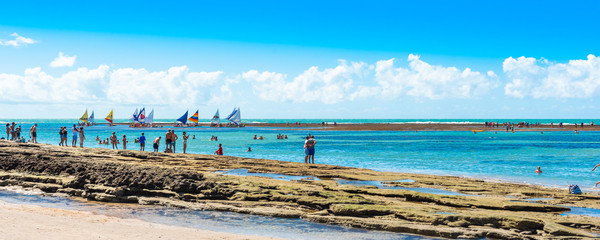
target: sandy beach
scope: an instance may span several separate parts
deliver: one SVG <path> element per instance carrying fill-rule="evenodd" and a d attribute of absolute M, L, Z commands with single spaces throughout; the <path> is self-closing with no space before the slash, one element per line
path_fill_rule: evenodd
<path fill-rule="evenodd" d="M 79 239 L 128 239 L 132 240 L 163 239 L 209 239 L 260 240 L 273 238 L 226 233 L 151 223 L 135 219 L 125 219 L 88 212 L 39 207 L 40 206 L 13 204 L 0 201 L 0 223 L 3 227 L 0 230 L 1 239 L 44 239 L 48 240 Z"/>

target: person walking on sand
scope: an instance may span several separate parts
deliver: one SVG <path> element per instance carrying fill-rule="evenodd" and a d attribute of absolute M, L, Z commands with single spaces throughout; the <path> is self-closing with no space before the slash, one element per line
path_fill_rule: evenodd
<path fill-rule="evenodd" d="M 79 135 L 80 147 L 83 148 L 84 140 L 85 140 L 84 129 L 83 127 L 80 127 L 79 131 Z"/>
<path fill-rule="evenodd" d="M 123 140 L 123 149 L 126 150 L 126 145 L 127 141 L 125 133 L 123 136 L 122 142 Z"/>
<path fill-rule="evenodd" d="M 153 142 L 153 144 L 154 152 L 158 152 L 160 140 L 161 140 L 161 136 L 157 137 Z"/>
<path fill-rule="evenodd" d="M 140 151 L 144 151 L 145 149 L 145 143 L 146 139 L 143 132 L 142 132 L 140 137 L 139 138 L 140 147 Z"/>
<path fill-rule="evenodd" d="M 30 129 L 31 142 L 33 143 L 37 143 L 37 123 L 33 125 Z"/>
<path fill-rule="evenodd" d="M 112 146 L 113 149 L 118 149 L 118 145 L 117 144 L 118 140 L 116 135 L 115 132 L 112 132 L 112 134 L 110 138 L 110 139 Z"/>
<path fill-rule="evenodd" d="M 190 135 L 188 134 L 187 136 L 185 131 L 184 130 L 183 134 L 182 139 L 183 137 L 183 151 L 184 155 L 186 153 L 187 145 L 187 141 Z"/>
<path fill-rule="evenodd" d="M 219 148 L 216 150 L 214 154 L 219 155 L 223 155 L 223 151 L 222 146 L 223 145 L 219 144 Z"/>
<path fill-rule="evenodd" d="M 79 132 L 75 124 L 73 124 L 72 135 L 72 147 L 76 147 L 78 135 L 78 131 Z"/>

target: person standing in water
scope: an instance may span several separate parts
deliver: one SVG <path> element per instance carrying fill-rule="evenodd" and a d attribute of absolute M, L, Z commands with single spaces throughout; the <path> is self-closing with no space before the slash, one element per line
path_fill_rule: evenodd
<path fill-rule="evenodd" d="M 126 150 L 126 145 L 127 141 L 125 133 L 123 136 L 122 142 L 123 140 L 123 149 Z"/>
<path fill-rule="evenodd" d="M 146 139 L 143 132 L 142 132 L 140 137 L 139 138 L 140 147 L 140 151 L 144 151 L 145 149 L 145 143 Z"/>
<path fill-rule="evenodd" d="M 219 148 L 216 150 L 214 154 L 219 155 L 223 155 L 223 151 L 222 146 L 223 145 L 219 144 Z"/>
<path fill-rule="evenodd" d="M 594 171 L 599 165 L 600 167 L 600 163 L 596 165 L 595 165 L 593 169 L 590 171 Z M 595 183 L 595 188 L 597 188 L 597 185 L 600 184 L 600 181 Z"/>
<path fill-rule="evenodd" d="M 30 130 L 31 142 L 33 143 L 37 143 L 37 123 L 33 125 Z"/>
<path fill-rule="evenodd" d="M 118 149 L 118 145 L 117 144 L 118 140 L 116 135 L 115 132 L 112 132 L 112 134 L 110 138 L 110 139 L 112 146 L 113 149 Z"/>
<path fill-rule="evenodd" d="M 155 139 L 153 142 L 153 144 L 154 152 L 158 152 L 160 140 L 161 140 L 161 136 L 160 136 L 156 138 Z"/>
<path fill-rule="evenodd" d="M 83 148 L 84 140 L 85 140 L 84 129 L 83 127 L 80 127 L 79 131 L 79 135 L 80 147 Z"/>
<path fill-rule="evenodd" d="M 539 165 L 536 170 L 534 171 L 538 174 L 542 173 L 542 171 L 540 167 Z"/>
<path fill-rule="evenodd" d="M 73 124 L 72 135 L 72 147 L 76 147 L 77 140 L 78 136 L 78 130 L 75 124 Z"/>
<path fill-rule="evenodd" d="M 189 137 L 189 133 L 187 136 L 185 131 L 184 133 L 183 131 L 183 137 L 182 135 L 183 141 L 183 151 L 184 155 L 186 153 L 187 145 L 187 141 Z"/>
<path fill-rule="evenodd" d="M 179 137 L 175 134 L 174 130 L 171 130 L 171 138 L 172 152 L 175 153 L 176 147 L 176 141 L 178 138 Z"/>
<path fill-rule="evenodd" d="M 316 141 L 313 136 L 309 136 L 305 142 L 305 148 L 306 146 L 305 152 L 306 156 L 305 157 L 305 163 L 310 163 L 314 164 L 314 158 L 315 150 L 314 146 L 316 145 Z M 311 161 L 312 159 L 312 163 Z"/>

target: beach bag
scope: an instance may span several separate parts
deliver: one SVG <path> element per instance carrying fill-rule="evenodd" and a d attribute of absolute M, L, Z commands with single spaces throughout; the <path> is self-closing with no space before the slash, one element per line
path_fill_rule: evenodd
<path fill-rule="evenodd" d="M 582 192 L 579 186 L 577 185 L 570 185 L 569 188 L 569 193 L 572 194 L 582 194 Z"/>

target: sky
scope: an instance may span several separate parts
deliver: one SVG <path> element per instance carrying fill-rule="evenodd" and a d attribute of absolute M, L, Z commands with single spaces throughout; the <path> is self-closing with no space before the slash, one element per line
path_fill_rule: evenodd
<path fill-rule="evenodd" d="M 94 110 L 98 119 L 113 109 L 115 118 L 127 118 L 137 108 L 155 109 L 155 118 L 176 119 L 186 111 L 199 111 L 200 118 L 210 118 L 218 108 L 224 116 L 236 107 L 241 107 L 242 118 L 381 118 L 389 119 L 458 118 L 600 118 L 600 29 L 597 15 L 600 5 L 597 1 L 270 1 L 11 1 L 1 3 L 0 13 L 0 118 L 77 118 L 86 110 Z"/>

